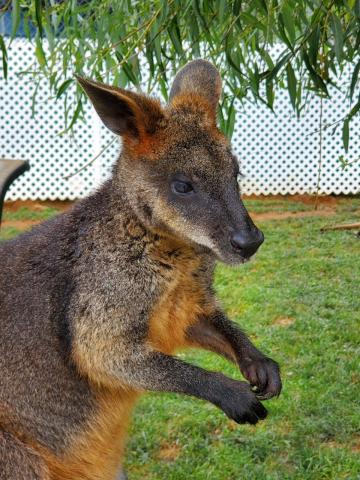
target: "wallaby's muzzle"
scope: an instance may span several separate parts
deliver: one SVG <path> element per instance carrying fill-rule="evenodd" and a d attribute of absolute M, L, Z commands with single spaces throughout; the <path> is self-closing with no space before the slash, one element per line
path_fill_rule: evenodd
<path fill-rule="evenodd" d="M 254 225 L 252 229 L 248 231 L 239 230 L 232 233 L 230 238 L 230 242 L 235 251 L 237 251 L 244 258 L 249 258 L 254 255 L 264 240 L 264 236 L 262 232 Z"/>
<path fill-rule="evenodd" d="M 220 253 L 220 259 L 226 263 L 241 263 L 251 258 L 257 251 L 264 241 L 264 235 L 260 229 L 255 225 L 240 197 L 238 192 L 235 188 L 231 189 L 227 187 L 226 203 L 224 205 L 222 211 L 227 213 L 223 214 L 224 228 L 224 234 L 221 240 L 216 243 Z"/>

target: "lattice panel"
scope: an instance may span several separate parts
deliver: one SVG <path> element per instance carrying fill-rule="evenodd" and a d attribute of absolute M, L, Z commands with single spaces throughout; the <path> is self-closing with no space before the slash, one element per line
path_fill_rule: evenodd
<path fill-rule="evenodd" d="M 40 85 L 35 119 L 31 115 L 33 84 L 25 77 L 18 77 L 17 72 L 23 70 L 34 61 L 34 47 L 24 39 L 16 39 L 9 50 L 9 76 L 7 84 L 0 76 L 0 157 L 30 160 L 31 170 L 16 181 L 7 195 L 7 199 L 75 199 L 87 195 L 108 176 L 120 148 L 117 141 L 90 167 L 69 180 L 63 178 L 89 161 L 108 143 L 112 136 L 99 121 L 88 104 L 86 108 L 86 123 L 77 124 L 73 137 L 58 135 L 64 125 L 62 104 L 49 99 L 49 93 L 46 85 Z M 300 120 L 295 117 L 290 106 L 287 93 L 279 91 L 277 95 L 275 116 L 265 106 L 248 104 L 244 109 L 238 104 L 238 116 L 232 143 L 244 173 L 243 190 L 244 194 L 281 194 L 314 193 L 316 189 L 319 152 L 318 131 L 319 124 L 320 102 L 317 98 L 311 101 L 306 112 Z M 340 126 L 332 136 L 332 128 L 325 130 L 323 136 L 323 166 L 320 187 L 320 193 L 353 194 L 360 192 L 360 162 L 342 171 L 338 159 L 341 154 L 350 160 L 360 157 L 360 118 L 352 122 L 349 154 L 344 155 Z M 323 122 L 329 124 L 344 116 L 350 108 L 343 94 L 335 93 L 332 100 L 323 101 Z"/>

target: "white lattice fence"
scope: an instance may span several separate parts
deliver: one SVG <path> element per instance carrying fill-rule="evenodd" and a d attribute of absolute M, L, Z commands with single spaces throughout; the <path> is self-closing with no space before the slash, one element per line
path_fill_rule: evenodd
<path fill-rule="evenodd" d="M 58 135 L 64 124 L 62 104 L 49 99 L 49 93 L 45 84 L 40 87 L 38 94 L 37 115 L 32 119 L 31 110 L 33 84 L 24 77 L 19 78 L 16 73 L 24 69 L 34 61 L 33 46 L 23 39 L 16 39 L 9 50 L 9 78 L 7 84 L 0 76 L 0 157 L 30 160 L 32 169 L 15 182 L 8 193 L 7 199 L 73 199 L 85 196 L 107 177 L 120 147 L 116 141 L 93 165 L 69 180 L 63 178 L 93 158 L 111 139 L 111 135 L 100 123 L 88 104 L 86 108 L 87 124 L 80 123 L 76 126 L 73 138 Z M 238 105 L 238 114 L 233 140 L 233 147 L 241 162 L 242 171 L 245 175 L 243 182 L 243 191 L 247 194 L 280 194 L 315 193 L 319 155 L 318 134 L 313 134 L 319 127 L 320 101 L 314 98 L 301 119 L 297 120 L 291 109 L 286 92 L 279 92 L 275 116 L 265 106 L 248 104 L 245 109 Z M 323 166 L 320 188 L 321 193 L 351 194 L 360 193 L 360 162 L 342 171 L 337 159 L 344 154 L 340 127 L 333 135 L 331 127 L 323 132 Z M 332 100 L 323 101 L 323 119 L 326 124 L 336 121 L 347 113 L 349 106 L 343 94 L 335 93 Z M 346 158 L 351 160 L 360 157 L 360 119 L 354 119 L 351 129 L 351 146 Z"/>

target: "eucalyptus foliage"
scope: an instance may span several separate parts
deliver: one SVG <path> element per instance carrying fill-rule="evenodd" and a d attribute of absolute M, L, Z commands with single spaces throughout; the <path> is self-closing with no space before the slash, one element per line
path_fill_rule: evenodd
<path fill-rule="evenodd" d="M 223 74 L 225 87 L 220 114 L 221 128 L 231 136 L 235 120 L 234 99 L 262 102 L 273 110 L 277 87 L 287 89 L 292 108 L 300 116 L 310 93 L 324 98 L 329 97 L 329 85 L 339 88 L 346 85 L 349 102 L 349 114 L 342 119 L 344 144 L 346 151 L 349 143 L 349 124 L 360 109 L 358 90 L 360 63 L 360 0 L 230 0 L 154 0 L 150 2 L 134 0 L 13 0 L 3 2 L 0 15 L 11 12 L 12 29 L 10 38 L 0 37 L 3 74 L 7 74 L 7 47 L 21 26 L 29 39 L 33 39 L 37 62 L 29 71 L 37 82 L 44 77 L 49 78 L 52 93 L 64 102 L 68 128 L 82 115 L 84 98 L 81 89 L 77 89 L 75 106 L 69 90 L 74 81 L 74 73 L 113 83 L 122 87 L 131 85 L 138 87 L 146 81 L 149 93 L 158 85 L 165 99 L 169 88 L 168 81 L 171 73 L 191 59 L 201 56 L 214 62 Z M 148 65 L 147 72 L 140 68 L 140 59 L 145 57 Z M 346 79 L 341 77 L 346 70 Z"/>

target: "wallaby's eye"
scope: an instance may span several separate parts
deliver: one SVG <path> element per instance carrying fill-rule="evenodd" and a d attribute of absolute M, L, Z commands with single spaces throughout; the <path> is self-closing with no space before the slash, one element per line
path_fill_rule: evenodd
<path fill-rule="evenodd" d="M 190 182 L 176 180 L 172 182 L 172 188 L 175 193 L 182 194 L 188 194 L 194 191 L 193 187 Z"/>

